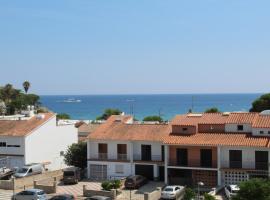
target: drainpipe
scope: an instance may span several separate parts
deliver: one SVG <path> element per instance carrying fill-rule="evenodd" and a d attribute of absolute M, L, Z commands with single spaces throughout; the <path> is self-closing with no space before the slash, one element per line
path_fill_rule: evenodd
<path fill-rule="evenodd" d="M 164 171 L 165 169 L 164 176 L 164 180 L 165 184 L 168 184 L 168 167 L 167 169 L 168 165 L 168 156 L 169 158 L 168 149 L 168 145 L 164 145 Z"/>

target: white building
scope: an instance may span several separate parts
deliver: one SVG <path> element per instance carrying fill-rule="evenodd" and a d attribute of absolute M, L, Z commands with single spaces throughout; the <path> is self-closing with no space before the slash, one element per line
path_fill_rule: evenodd
<path fill-rule="evenodd" d="M 88 177 L 92 179 L 117 179 L 131 175 L 138 174 L 144 175 L 146 177 L 151 180 L 163 179 L 164 175 L 164 149 L 162 143 L 162 137 L 169 132 L 169 125 L 159 124 L 133 124 L 131 116 L 112 116 L 106 123 L 102 125 L 88 136 Z"/>
<path fill-rule="evenodd" d="M 72 125 L 57 125 L 56 116 L 54 113 L 46 113 L 42 114 L 36 115 L 30 117 L 0 118 L 0 165 L 8 165 L 8 167 L 20 167 L 26 164 L 33 163 L 42 163 L 46 165 L 44 166 L 50 170 L 59 169 L 65 167 L 63 160 L 63 154 L 69 145 L 78 141 L 77 134 L 77 129 Z"/>

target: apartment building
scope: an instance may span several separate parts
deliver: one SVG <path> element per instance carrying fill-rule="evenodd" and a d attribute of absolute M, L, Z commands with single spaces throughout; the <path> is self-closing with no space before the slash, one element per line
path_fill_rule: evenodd
<path fill-rule="evenodd" d="M 31 115 L 32 116 L 19 115 L 4 117 L 0 117 L 0 167 L 21 167 L 26 164 L 33 163 L 43 163 L 47 169 L 52 170 L 59 169 L 65 167 L 63 159 L 63 155 L 69 145 L 78 141 L 76 128 L 72 125 L 57 125 L 56 115 L 53 113 L 43 113 L 45 114 Z"/>
<path fill-rule="evenodd" d="M 124 177 L 129 175 L 138 174 L 142 175 L 154 180 L 163 180 L 168 184 L 195 185 L 200 181 L 204 182 L 206 187 L 214 187 L 218 185 L 231 184 L 235 184 L 253 177 L 269 177 L 270 165 L 270 116 L 267 111 L 262 113 L 217 113 L 191 114 L 178 115 L 168 124 L 137 124 L 133 122 L 132 117 L 128 116 L 113 116 L 104 124 L 98 128 L 88 136 L 88 174 L 89 178 L 106 179 Z"/>
<path fill-rule="evenodd" d="M 103 124 L 88 136 L 88 177 L 92 179 L 115 179 L 129 176 L 130 175 L 139 174 L 144 176 L 151 180 L 164 180 L 164 147 L 162 143 L 162 139 L 169 131 L 169 126 L 165 124 L 139 124 L 133 123 L 132 117 L 128 116 L 111 116 L 105 124 Z"/>

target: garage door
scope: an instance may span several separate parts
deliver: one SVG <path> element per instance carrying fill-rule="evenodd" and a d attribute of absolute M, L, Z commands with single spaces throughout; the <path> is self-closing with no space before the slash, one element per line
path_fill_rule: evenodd
<path fill-rule="evenodd" d="M 141 175 L 145 177 L 149 180 L 153 180 L 154 176 L 153 178 L 153 171 L 154 173 L 153 166 L 154 165 L 135 165 L 135 174 L 137 175 Z"/>
<path fill-rule="evenodd" d="M 107 178 L 107 165 L 97 165 L 91 164 L 89 168 L 90 168 L 90 179 L 94 180 L 98 180 L 98 181 L 102 180 L 106 180 Z"/>

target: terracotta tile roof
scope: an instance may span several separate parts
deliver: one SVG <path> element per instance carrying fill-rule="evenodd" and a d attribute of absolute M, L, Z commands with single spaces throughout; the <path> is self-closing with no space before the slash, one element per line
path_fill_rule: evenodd
<path fill-rule="evenodd" d="M 90 133 L 97 129 L 101 124 L 84 124 L 86 123 L 82 124 L 80 127 L 79 125 L 78 132 L 85 132 L 86 134 L 86 132 Z"/>
<path fill-rule="evenodd" d="M 253 124 L 253 128 L 270 128 L 270 115 L 259 115 L 256 119 Z"/>
<path fill-rule="evenodd" d="M 192 126 L 196 126 L 199 124 L 225 124 L 226 120 L 227 122 L 228 116 L 226 115 L 221 114 L 223 113 L 205 113 L 201 114 L 190 114 L 178 115 L 173 119 L 171 124 L 174 125 Z"/>
<path fill-rule="evenodd" d="M 190 135 L 173 135 L 171 134 L 167 136 L 163 140 L 165 144 L 178 145 L 191 145 L 198 146 L 196 145 L 203 146 L 237 146 L 258 147 L 270 147 L 270 138 L 268 137 L 252 137 L 251 134 L 247 133 L 196 133 L 198 134 Z"/>
<path fill-rule="evenodd" d="M 114 117 L 110 117 L 105 124 L 100 125 L 95 131 L 90 134 L 89 133 L 88 139 L 93 140 L 112 140 L 133 141 L 158 141 L 162 142 L 163 137 L 169 134 L 170 126 L 167 124 L 127 124 L 122 121 L 122 122 L 117 121 Z"/>
<path fill-rule="evenodd" d="M 243 113 L 231 113 L 228 118 L 226 122 L 228 124 L 252 124 L 256 119 L 259 114 L 257 113 L 250 113 L 247 112 Z"/>
<path fill-rule="evenodd" d="M 42 120 L 40 117 L 40 119 L 35 116 L 28 120 L 0 120 L 0 136 L 25 136 L 29 134 L 35 129 L 42 125 L 43 124 L 55 115 L 54 113 L 44 113 L 44 117 Z"/>

